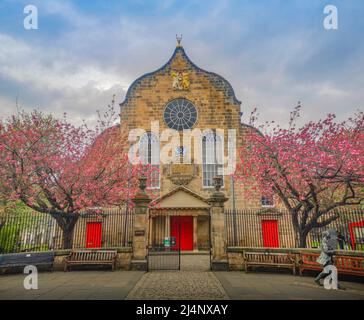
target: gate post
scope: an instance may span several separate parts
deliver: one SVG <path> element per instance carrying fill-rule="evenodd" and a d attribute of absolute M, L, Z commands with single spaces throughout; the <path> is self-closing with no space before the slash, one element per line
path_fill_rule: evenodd
<path fill-rule="evenodd" d="M 228 271 L 229 267 L 227 254 L 226 237 L 225 221 L 224 204 L 228 199 L 223 192 L 219 191 L 222 185 L 222 177 L 214 177 L 214 182 L 215 190 L 211 197 L 208 200 L 211 206 L 210 209 L 211 237 L 212 252 L 211 267 L 212 271 Z"/>
<path fill-rule="evenodd" d="M 131 269 L 134 270 L 147 271 L 147 258 L 148 250 L 147 252 L 148 238 L 148 206 L 151 200 L 145 191 L 146 187 L 146 181 L 147 179 L 144 175 L 139 178 L 139 190 L 135 196 L 133 200 L 135 207 L 135 211 L 133 217 L 134 221 L 133 238 L 133 254 L 131 262 Z"/>

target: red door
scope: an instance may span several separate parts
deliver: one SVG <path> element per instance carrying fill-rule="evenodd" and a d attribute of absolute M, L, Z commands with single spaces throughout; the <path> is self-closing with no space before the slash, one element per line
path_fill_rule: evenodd
<path fill-rule="evenodd" d="M 171 217 L 171 221 L 170 225 L 171 237 L 176 237 L 176 245 L 171 249 L 178 249 L 180 245 L 180 250 L 184 251 L 193 250 L 193 216 L 175 216 Z"/>
<path fill-rule="evenodd" d="M 349 223 L 349 229 L 351 242 L 353 250 L 356 250 L 357 242 L 361 240 L 361 238 L 364 238 L 364 219 L 363 221 L 353 222 Z"/>
<path fill-rule="evenodd" d="M 102 227 L 102 223 L 100 222 L 88 222 L 86 226 L 86 248 L 100 248 L 101 246 Z"/>
<path fill-rule="evenodd" d="M 279 246 L 278 220 L 262 220 L 262 226 L 263 242 L 263 246 L 266 247 L 278 248 Z"/>

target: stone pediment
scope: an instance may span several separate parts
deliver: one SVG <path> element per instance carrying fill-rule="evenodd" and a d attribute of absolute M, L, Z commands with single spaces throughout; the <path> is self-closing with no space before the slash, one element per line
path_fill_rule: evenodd
<path fill-rule="evenodd" d="M 170 192 L 154 200 L 152 204 L 157 208 L 208 208 L 210 207 L 206 199 L 205 199 L 196 193 L 185 187 L 181 186 L 176 188 Z"/>

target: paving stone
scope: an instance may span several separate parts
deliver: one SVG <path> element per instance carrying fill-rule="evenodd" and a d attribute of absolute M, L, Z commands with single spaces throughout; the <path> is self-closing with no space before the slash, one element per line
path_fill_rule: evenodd
<path fill-rule="evenodd" d="M 346 282 L 341 281 L 340 284 L 347 288 L 347 290 L 328 290 L 322 287 L 315 285 L 312 277 L 302 277 L 285 274 L 248 273 L 236 271 L 228 272 L 216 272 L 215 274 L 223 286 L 228 295 L 233 299 L 257 299 L 270 299 L 268 300 L 283 299 L 295 300 L 302 299 L 308 300 L 355 299 L 364 300 L 364 283 Z M 258 294 L 255 294 L 252 288 L 256 289 Z"/>
<path fill-rule="evenodd" d="M 189 255 L 182 254 L 181 257 L 181 264 L 180 266 L 182 271 L 209 271 L 210 269 L 210 255 L 208 254 L 200 255 L 202 254 L 196 255 L 193 254 Z"/>
<path fill-rule="evenodd" d="M 116 272 L 102 271 L 95 272 L 89 271 L 81 272 L 68 272 L 40 273 L 38 281 L 38 289 L 30 291 L 24 289 L 23 285 L 24 275 L 20 274 L 5 276 L 0 276 L 0 300 L 15 299 L 49 299 L 53 300 L 66 299 L 74 299 L 78 300 L 89 299 L 124 299 L 144 273 L 129 271 L 131 272 L 115 271 Z"/>

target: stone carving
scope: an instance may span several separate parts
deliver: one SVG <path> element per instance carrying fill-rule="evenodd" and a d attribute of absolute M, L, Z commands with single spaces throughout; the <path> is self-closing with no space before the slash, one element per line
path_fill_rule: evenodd
<path fill-rule="evenodd" d="M 179 175 L 181 176 L 175 175 L 174 176 L 170 176 L 170 180 L 176 185 L 183 186 L 185 186 L 189 184 L 193 177 L 191 176 L 185 176 Z"/>
<path fill-rule="evenodd" d="M 197 173 L 197 168 L 195 165 L 175 164 L 174 165 L 170 165 L 168 171 L 168 177 L 172 182 L 173 184 L 181 186 L 181 185 L 184 186 L 188 185 Z"/>
<path fill-rule="evenodd" d="M 189 89 L 190 86 L 189 73 L 180 71 L 172 71 L 171 75 L 172 75 L 173 80 L 172 85 L 173 89 L 180 90 L 184 90 Z"/>

